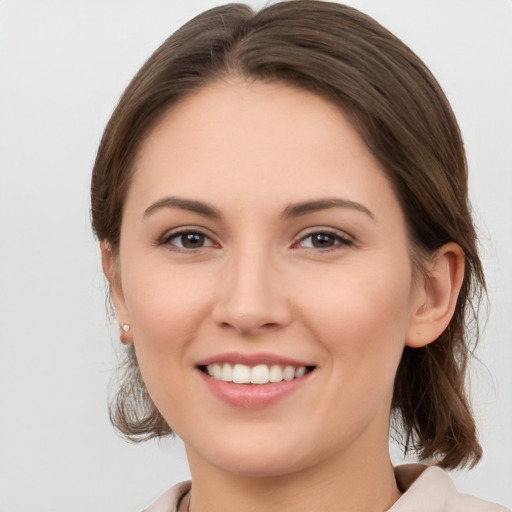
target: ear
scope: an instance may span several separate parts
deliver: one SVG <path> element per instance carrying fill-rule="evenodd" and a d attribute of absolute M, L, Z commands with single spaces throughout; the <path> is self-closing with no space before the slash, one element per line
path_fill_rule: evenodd
<path fill-rule="evenodd" d="M 458 244 L 452 242 L 444 245 L 438 250 L 427 264 L 427 274 L 422 277 L 415 294 L 412 317 L 406 336 L 405 344 L 410 347 L 416 348 L 424 346 L 436 340 L 448 326 L 454 313 L 458 297 L 464 278 L 465 261 L 464 252 Z"/>
<path fill-rule="evenodd" d="M 109 283 L 110 291 L 110 295 L 113 303 L 119 329 L 119 334 L 121 342 L 126 345 L 133 344 L 133 338 L 130 329 L 130 318 L 126 307 L 119 274 L 119 264 L 116 256 L 113 252 L 110 243 L 106 240 L 102 240 L 100 244 L 103 271 Z"/>

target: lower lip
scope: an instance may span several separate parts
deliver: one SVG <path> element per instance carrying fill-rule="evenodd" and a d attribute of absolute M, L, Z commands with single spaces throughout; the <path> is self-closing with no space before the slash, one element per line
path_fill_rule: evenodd
<path fill-rule="evenodd" d="M 307 373 L 302 377 L 294 379 L 290 381 L 283 381 L 276 383 L 270 383 L 261 385 L 257 384 L 237 384 L 230 382 L 225 382 L 211 377 L 203 372 L 198 370 L 203 380 L 214 395 L 230 405 L 240 408 L 247 409 L 257 409 L 266 407 L 276 403 L 297 390 L 306 383 L 311 373 Z"/>

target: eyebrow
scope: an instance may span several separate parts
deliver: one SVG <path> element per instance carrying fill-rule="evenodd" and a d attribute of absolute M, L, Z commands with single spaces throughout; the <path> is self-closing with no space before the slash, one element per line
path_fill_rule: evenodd
<path fill-rule="evenodd" d="M 357 202 L 345 199 L 335 198 L 325 198 L 290 204 L 283 210 L 282 218 L 289 218 L 296 217 L 331 208 L 347 208 L 362 212 L 375 221 L 375 216 L 367 207 Z M 145 211 L 143 217 L 147 217 L 154 212 L 166 208 L 177 208 L 197 213 L 204 216 L 218 219 L 222 217 L 221 213 L 214 207 L 200 201 L 176 197 L 167 197 L 157 201 L 148 207 Z"/>
<path fill-rule="evenodd" d="M 331 197 L 333 198 L 325 198 L 292 204 L 288 205 L 283 212 L 283 217 L 287 218 L 300 216 L 326 209 L 333 208 L 346 208 L 359 211 L 369 216 L 372 220 L 376 220 L 374 215 L 367 207 L 360 203 L 341 198 Z"/>
<path fill-rule="evenodd" d="M 221 215 L 219 211 L 213 207 L 203 202 L 199 201 L 176 197 L 167 197 L 157 201 L 148 207 L 145 211 L 143 217 L 146 217 L 156 211 L 166 208 L 176 208 L 185 210 L 200 214 L 201 215 L 213 218 L 221 218 Z"/>

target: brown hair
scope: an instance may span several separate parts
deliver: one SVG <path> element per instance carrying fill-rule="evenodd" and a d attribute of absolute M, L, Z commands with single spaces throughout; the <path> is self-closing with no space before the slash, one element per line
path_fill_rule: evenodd
<path fill-rule="evenodd" d="M 109 242 L 114 252 L 118 249 L 124 202 L 139 148 L 148 133 L 169 107 L 191 92 L 211 82 L 235 75 L 250 80 L 283 82 L 310 90 L 339 105 L 350 117 L 368 147 L 385 168 L 407 219 L 413 260 L 417 268 L 445 242 L 454 241 L 463 249 L 466 259 L 465 276 L 454 315 L 447 329 L 437 340 L 423 348 L 405 348 L 397 373 L 392 407 L 396 424 L 402 427 L 405 450 L 414 449 L 421 459 L 435 459 L 444 467 L 451 468 L 478 463 L 481 451 L 465 388 L 465 375 L 472 339 L 477 337 L 476 310 L 485 285 L 467 198 L 467 169 L 461 134 L 447 99 L 433 76 L 419 58 L 397 38 L 371 18 L 348 6 L 312 0 L 292 0 L 275 4 L 255 13 L 246 5 L 232 4 L 212 9 L 191 20 L 162 44 L 140 70 L 126 89 L 106 128 L 99 149 L 92 176 L 92 224 L 98 238 Z M 170 434 L 171 430 L 150 399 L 139 371 L 134 350 L 129 347 L 119 390 L 111 403 L 111 420 L 120 432 L 135 441 Z"/>

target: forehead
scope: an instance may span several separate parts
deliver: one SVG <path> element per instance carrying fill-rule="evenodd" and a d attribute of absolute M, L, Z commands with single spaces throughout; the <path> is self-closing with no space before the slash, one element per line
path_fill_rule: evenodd
<path fill-rule="evenodd" d="M 391 202 L 396 201 L 381 166 L 372 154 L 340 108 L 322 97 L 305 90 L 278 83 L 259 83 L 232 80 L 211 84 L 193 93 L 171 108 L 152 131 L 142 145 L 128 199 L 135 194 L 142 202 L 151 202 L 164 194 L 183 195 L 227 205 L 237 201 L 249 205 L 252 199 L 280 202 L 305 200 L 315 196 L 351 194 L 350 200 Z"/>

